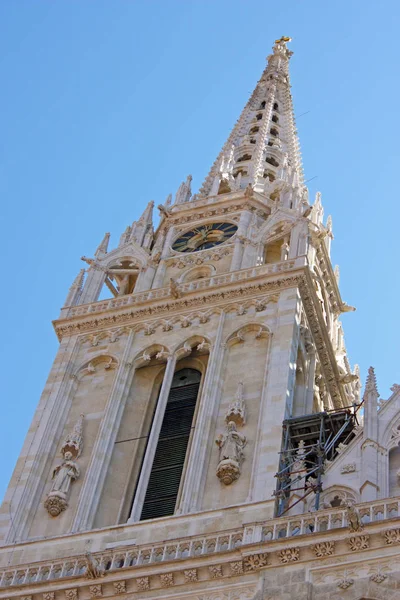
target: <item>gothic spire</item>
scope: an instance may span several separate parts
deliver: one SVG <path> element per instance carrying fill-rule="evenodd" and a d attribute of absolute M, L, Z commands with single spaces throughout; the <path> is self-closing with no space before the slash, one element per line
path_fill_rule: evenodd
<path fill-rule="evenodd" d="M 70 288 L 65 302 L 64 307 L 72 306 L 76 304 L 81 294 L 85 277 L 85 270 L 83 267 L 75 278 Z"/>
<path fill-rule="evenodd" d="M 266 67 L 250 98 L 204 182 L 200 190 L 200 197 L 215 195 L 246 188 L 250 184 L 254 190 L 269 196 L 278 189 L 281 193 L 285 186 L 290 186 L 290 199 L 287 203 L 289 208 L 295 208 L 299 205 L 303 187 L 302 164 L 294 118 L 289 77 L 289 60 L 292 53 L 286 46 L 290 38 L 283 37 L 275 42 L 272 53 L 268 58 Z M 293 189 L 298 189 L 300 193 L 293 198 Z"/>

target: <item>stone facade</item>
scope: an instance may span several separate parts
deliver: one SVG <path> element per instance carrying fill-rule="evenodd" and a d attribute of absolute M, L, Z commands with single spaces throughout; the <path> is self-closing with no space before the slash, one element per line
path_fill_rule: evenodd
<path fill-rule="evenodd" d="M 0 597 L 45 600 L 129 597 L 223 600 L 357 599 L 400 599 L 400 572 L 398 561 L 400 542 L 400 385 L 394 385 L 389 400 L 379 400 L 374 370 L 370 368 L 362 398 L 358 368 L 350 369 L 339 314 L 353 309 L 339 296 L 339 271 L 330 264 L 331 219 L 324 220 L 320 194 L 311 207 L 304 182 L 289 85 L 287 37 L 276 41 L 266 69 L 199 192 L 192 196 L 190 175 L 174 197 L 159 206 L 161 218 L 156 231 L 152 223 L 153 203 L 149 203 L 140 219 L 125 230 L 116 249 L 108 250 L 110 234 L 106 234 L 92 258 L 82 257 L 88 268 L 78 273 L 54 327 L 61 344 L 0 511 Z M 159 518 L 142 518 L 176 373 L 198 373 L 197 396 L 172 511 Z M 331 434 L 315 445 L 312 430 L 316 422 Z M 307 435 L 293 434 L 306 422 L 311 422 Z M 98 300 L 103 289 L 109 290 L 110 299 Z"/>

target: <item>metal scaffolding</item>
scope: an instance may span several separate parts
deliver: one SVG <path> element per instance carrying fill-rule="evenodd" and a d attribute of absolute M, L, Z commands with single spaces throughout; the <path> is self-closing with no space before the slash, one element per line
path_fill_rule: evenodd
<path fill-rule="evenodd" d="M 322 486 L 322 477 L 327 461 L 332 461 L 337 455 L 337 449 L 340 444 L 347 444 L 355 436 L 354 429 L 358 423 L 357 414 L 361 404 L 341 409 L 321 412 L 288 419 L 283 422 L 283 437 L 279 471 L 276 475 L 277 479 L 276 500 L 276 516 L 281 516 L 311 493 L 315 492 L 315 510 L 319 509 Z M 294 493 L 301 496 L 294 502 L 289 505 L 290 497 Z"/>

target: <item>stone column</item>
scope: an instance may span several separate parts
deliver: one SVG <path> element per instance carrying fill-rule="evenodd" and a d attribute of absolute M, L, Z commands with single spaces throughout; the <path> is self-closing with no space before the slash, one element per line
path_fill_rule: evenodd
<path fill-rule="evenodd" d="M 162 256 L 155 275 L 153 280 L 152 289 L 156 289 L 162 287 L 164 283 L 164 278 L 166 270 L 166 259 L 170 253 L 170 248 L 175 232 L 175 228 L 171 227 L 166 236 L 163 247 L 162 252 Z"/>
<path fill-rule="evenodd" d="M 141 470 L 134 500 L 130 517 L 128 521 L 130 523 L 139 521 L 151 471 L 154 459 L 168 398 L 176 364 L 176 355 L 168 357 L 167 364 L 156 408 L 144 458 Z"/>
<path fill-rule="evenodd" d="M 134 332 L 130 331 L 122 358 L 118 369 L 116 373 L 110 395 L 101 423 L 83 485 L 81 490 L 75 515 L 71 529 L 72 532 L 91 529 L 92 527 L 108 469 L 110 464 L 115 443 L 118 433 L 133 375 L 132 370 L 132 365 L 129 361 L 133 344 Z"/>
<path fill-rule="evenodd" d="M 210 353 L 202 394 L 198 400 L 199 408 L 194 431 L 182 494 L 178 511 L 180 513 L 194 512 L 198 510 L 201 499 L 200 491 L 203 487 L 208 462 L 207 458 L 210 450 L 210 433 L 217 409 L 217 402 L 223 354 L 221 347 L 225 315 L 222 311 L 220 316 L 215 340 Z"/>
<path fill-rule="evenodd" d="M 148 266 L 143 268 L 138 277 L 134 292 L 140 292 L 149 290 L 152 288 L 152 284 L 156 270 L 154 266 Z"/>
<path fill-rule="evenodd" d="M 361 447 L 361 465 L 360 484 L 361 502 L 367 502 L 377 499 L 379 490 L 379 481 L 378 466 L 379 462 L 378 425 L 378 400 L 379 394 L 377 388 L 374 370 L 371 366 L 369 369 L 365 387 L 364 398 L 364 440 Z"/>

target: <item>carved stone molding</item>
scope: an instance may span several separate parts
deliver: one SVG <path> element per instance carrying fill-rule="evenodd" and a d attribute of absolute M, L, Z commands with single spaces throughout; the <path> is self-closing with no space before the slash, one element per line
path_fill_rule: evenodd
<path fill-rule="evenodd" d="M 341 467 L 341 474 L 346 474 L 351 473 L 356 471 L 356 464 L 354 463 L 348 463 L 350 464 L 346 464 Z"/>
<path fill-rule="evenodd" d="M 334 554 L 335 546 L 335 542 L 333 541 L 325 541 L 327 542 L 322 542 L 318 543 L 313 546 L 313 550 L 317 558 L 323 557 L 330 556 Z"/>
<path fill-rule="evenodd" d="M 354 536 L 350 538 L 349 537 L 348 544 L 351 551 L 357 551 L 364 550 L 369 548 L 370 542 L 369 535 L 362 535 L 358 536 Z"/>
<path fill-rule="evenodd" d="M 291 547 L 293 548 L 289 548 L 281 550 L 278 554 L 280 562 L 284 564 L 298 561 L 300 557 L 300 551 L 298 547 Z"/>

